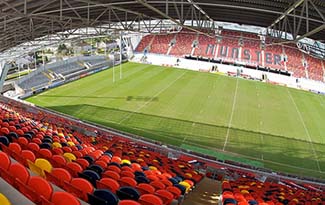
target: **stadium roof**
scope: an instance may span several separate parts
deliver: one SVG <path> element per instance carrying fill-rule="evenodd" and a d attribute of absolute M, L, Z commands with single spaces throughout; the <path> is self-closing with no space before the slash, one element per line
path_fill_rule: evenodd
<path fill-rule="evenodd" d="M 268 27 L 273 36 L 283 36 L 283 33 L 278 31 L 286 31 L 293 34 L 295 41 L 303 37 L 309 37 L 323 42 L 325 38 L 325 0 L 108 0 L 0 0 L 0 51 L 2 51 L 28 41 L 31 41 L 40 37 L 65 31 L 73 32 L 80 28 L 93 27 L 97 27 L 98 34 L 104 33 L 105 29 L 117 28 L 118 25 L 120 29 L 139 31 L 140 22 L 145 25 L 147 33 L 158 27 L 163 27 L 163 20 L 168 19 L 175 24 L 182 26 L 186 20 L 190 20 L 193 26 L 201 28 L 209 28 L 214 29 L 215 25 L 214 21 L 234 22 L 235 23 Z"/>

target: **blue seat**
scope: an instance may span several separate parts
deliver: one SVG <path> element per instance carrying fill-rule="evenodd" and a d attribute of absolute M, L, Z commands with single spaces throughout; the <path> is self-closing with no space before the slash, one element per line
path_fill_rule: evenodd
<path fill-rule="evenodd" d="M 169 181 L 172 182 L 173 186 L 174 185 L 179 183 L 177 180 L 173 178 L 169 178 Z"/>
<path fill-rule="evenodd" d="M 186 192 L 186 187 L 182 186 L 184 185 L 178 184 L 174 184 L 175 188 L 176 186 L 181 192 L 183 196 Z"/>
<path fill-rule="evenodd" d="M 146 176 L 143 172 L 137 171 L 135 171 L 134 174 L 136 176 L 141 176 L 146 177 Z"/>
<path fill-rule="evenodd" d="M 89 170 L 93 170 L 94 171 L 101 176 L 101 175 L 104 171 L 104 170 L 100 165 L 94 164 L 92 165 L 90 165 L 87 169 Z"/>
<path fill-rule="evenodd" d="M 10 143 L 7 137 L 5 136 L 0 136 L 0 143 L 4 144 L 5 146 L 9 146 L 9 142 Z"/>
<path fill-rule="evenodd" d="M 110 191 L 106 189 L 98 189 L 94 191 L 93 194 L 88 194 L 88 203 L 92 205 L 117 205 L 119 201 L 118 197 L 113 193 Z"/>
<path fill-rule="evenodd" d="M 51 149 L 52 145 L 49 143 L 43 143 L 39 145 L 40 149 L 43 149 L 41 148 L 46 149 L 52 150 Z"/>
<path fill-rule="evenodd" d="M 87 155 L 82 158 L 86 159 L 89 163 L 90 164 L 92 164 L 94 162 L 94 158 L 90 156 Z"/>
<path fill-rule="evenodd" d="M 138 184 L 143 183 L 150 183 L 150 180 L 143 176 L 136 176 L 135 179 L 136 180 Z"/>
<path fill-rule="evenodd" d="M 95 182 L 98 180 L 100 180 L 100 178 L 101 178 L 99 174 L 92 170 L 85 170 L 81 173 L 78 173 L 79 177 L 83 178 L 90 182 L 95 188 L 96 186 L 97 183 Z"/>
<path fill-rule="evenodd" d="M 257 201 L 253 200 L 249 200 L 248 203 L 251 205 L 258 205 L 259 203 Z"/>
<path fill-rule="evenodd" d="M 120 187 L 117 191 L 116 193 L 119 199 L 122 200 L 133 200 L 137 201 L 140 197 L 141 194 L 140 194 L 138 190 L 132 187 L 124 186 L 126 187 Z"/>

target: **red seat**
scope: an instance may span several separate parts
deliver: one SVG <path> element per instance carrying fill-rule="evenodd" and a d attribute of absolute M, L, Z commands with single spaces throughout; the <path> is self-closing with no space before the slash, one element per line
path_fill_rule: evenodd
<path fill-rule="evenodd" d="M 52 186 L 44 179 L 38 176 L 31 176 L 27 184 L 25 184 L 19 181 L 17 181 L 19 185 L 18 184 L 18 189 L 26 196 L 31 200 L 36 203 L 41 203 L 43 197 L 46 201 L 50 200 L 51 196 L 52 196 L 53 190 Z"/>
<path fill-rule="evenodd" d="M 73 195 L 72 195 L 66 192 L 56 192 L 54 193 L 53 194 L 52 199 L 51 201 L 56 205 L 80 205 L 79 199 L 78 201 Z"/>
<path fill-rule="evenodd" d="M 101 175 L 104 177 L 106 177 L 111 178 L 115 180 L 119 180 L 120 179 L 120 175 L 116 172 L 109 170 L 107 171 L 106 171 Z"/>
<path fill-rule="evenodd" d="M 146 194 L 154 194 L 155 190 L 155 188 L 149 184 L 143 183 L 139 183 L 141 184 L 138 184 L 136 188 L 137 188 L 137 189 L 140 193 L 141 195 Z"/>
<path fill-rule="evenodd" d="M 77 159 L 76 160 L 75 162 L 76 162 L 84 169 L 85 169 L 89 166 L 89 162 L 85 159 L 81 158 Z"/>
<path fill-rule="evenodd" d="M 56 185 L 60 187 L 63 187 L 64 185 L 64 181 L 69 182 L 70 182 L 72 178 L 70 173 L 65 169 L 61 168 L 53 168 L 51 173 L 47 172 L 45 172 L 47 181 L 50 181 Z"/>
<path fill-rule="evenodd" d="M 21 163 L 25 166 L 28 166 L 27 160 L 28 160 L 34 163 L 36 159 L 36 157 L 34 153 L 32 151 L 28 150 L 22 150 L 20 156 L 21 154 L 21 158 L 24 160 L 21 162 L 19 163 Z"/>
<path fill-rule="evenodd" d="M 40 149 L 39 145 L 33 142 L 32 142 L 27 145 L 28 149 L 34 152 L 35 153 L 37 153 Z"/>
<path fill-rule="evenodd" d="M 26 145 L 27 147 L 28 143 L 28 140 L 24 137 L 19 137 L 18 140 L 17 140 L 20 145 Z"/>
<path fill-rule="evenodd" d="M 152 194 L 145 194 L 141 196 L 140 197 L 138 201 L 142 204 L 140 205 L 163 205 L 163 203 L 162 199 L 161 199 L 158 197 Z"/>
<path fill-rule="evenodd" d="M 9 144 L 8 148 L 13 152 L 17 154 L 20 154 L 22 149 L 21 150 L 21 146 L 17 143 L 13 142 Z"/>
<path fill-rule="evenodd" d="M 179 199 L 179 198 L 181 194 L 181 190 L 176 187 L 172 186 L 173 187 L 167 187 L 166 190 L 170 192 L 174 195 L 174 199 Z"/>
<path fill-rule="evenodd" d="M 129 200 L 123 200 L 119 202 L 118 205 L 141 205 L 141 204 L 135 201 Z"/>
<path fill-rule="evenodd" d="M 129 177 L 121 177 L 118 181 L 121 187 L 122 186 L 127 186 L 136 187 L 137 183 L 133 178 Z"/>
<path fill-rule="evenodd" d="M 51 163 L 52 163 L 54 167 L 65 167 L 66 165 L 66 159 L 61 155 L 53 155 L 51 159 Z"/>
<path fill-rule="evenodd" d="M 52 157 L 52 152 L 50 150 L 42 148 L 43 149 L 41 149 L 38 151 L 39 157 L 47 159 L 51 159 Z"/>
<path fill-rule="evenodd" d="M 159 181 L 154 181 L 149 184 L 152 185 L 154 187 L 156 187 L 154 188 L 158 190 L 163 189 L 161 190 L 165 189 L 166 186 L 161 182 Z"/>
<path fill-rule="evenodd" d="M 78 163 L 74 162 L 69 162 L 66 164 L 66 168 L 70 173 L 73 177 L 77 177 L 79 175 L 77 174 L 83 171 L 83 169 Z"/>
<path fill-rule="evenodd" d="M 7 154 L 3 152 L 0 152 L 0 168 L 5 169 L 3 170 L 8 170 L 9 166 L 10 166 L 11 162 Z"/>
<path fill-rule="evenodd" d="M 118 167 L 114 165 L 109 165 L 107 168 L 107 170 L 109 170 L 113 171 L 117 173 L 120 173 L 121 171 L 122 170 Z"/>
<path fill-rule="evenodd" d="M 108 168 L 107 167 L 107 163 L 106 162 L 101 160 L 98 160 L 94 163 L 100 166 L 104 169 Z"/>
<path fill-rule="evenodd" d="M 122 177 L 126 177 L 135 178 L 135 177 L 134 173 L 133 173 L 129 171 L 121 171 L 120 176 Z"/>
<path fill-rule="evenodd" d="M 66 186 L 69 192 L 75 194 L 75 195 L 83 200 L 87 201 L 88 199 L 87 193 L 91 193 L 94 191 L 94 187 L 93 186 L 90 182 L 85 179 L 81 178 L 73 178 L 70 183 L 66 183 L 65 181 L 65 186 Z"/>
<path fill-rule="evenodd" d="M 163 200 L 163 204 L 166 205 L 172 204 L 171 203 L 174 198 L 174 195 L 168 191 L 166 190 L 159 190 L 157 191 L 156 191 L 155 195 L 157 195 L 159 197 Z"/>
<path fill-rule="evenodd" d="M 99 181 L 97 181 L 97 188 L 100 189 L 108 189 L 114 193 L 116 193 L 116 191 L 120 188 L 120 184 L 115 180 L 110 178 L 103 178 Z"/>
<path fill-rule="evenodd" d="M 9 171 L 10 174 L 21 181 L 21 182 L 26 183 L 28 182 L 30 175 L 26 168 L 22 165 L 17 163 L 15 164 L 11 164 L 8 171 Z"/>

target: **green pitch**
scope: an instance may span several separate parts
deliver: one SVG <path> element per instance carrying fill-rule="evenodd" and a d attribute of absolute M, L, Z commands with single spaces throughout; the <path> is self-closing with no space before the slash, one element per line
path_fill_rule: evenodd
<path fill-rule="evenodd" d="M 263 83 L 227 77 L 214 74 L 202 73 L 179 69 L 175 69 L 143 64 L 128 63 L 123 65 L 123 78 L 119 80 L 119 67 L 115 68 L 116 83 L 112 81 L 112 69 L 107 70 L 34 96 L 26 100 L 41 106 L 74 116 L 78 118 L 136 134 L 173 145 L 185 147 L 197 147 L 201 150 L 217 151 L 234 156 L 263 162 L 267 168 L 310 176 L 322 177 L 325 167 L 325 97 L 311 93 Z"/>

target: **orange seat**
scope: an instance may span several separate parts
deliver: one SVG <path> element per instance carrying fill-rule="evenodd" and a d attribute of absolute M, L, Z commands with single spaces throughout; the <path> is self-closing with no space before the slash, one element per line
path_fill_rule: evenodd
<path fill-rule="evenodd" d="M 86 159 L 80 158 L 76 159 L 75 162 L 79 164 L 83 169 L 86 169 L 89 165 L 89 163 Z"/>
<path fill-rule="evenodd" d="M 37 176 L 31 176 L 27 184 L 31 189 L 41 197 L 41 196 L 45 198 L 46 200 L 50 200 L 51 197 L 53 192 L 53 188 L 52 187 L 46 180 L 41 177 Z M 32 201 L 37 201 L 37 199 L 36 199 Z"/>
<path fill-rule="evenodd" d="M 52 152 L 50 150 L 42 148 L 42 149 L 39 150 L 38 153 L 40 157 L 41 158 L 50 159 L 52 156 Z"/>
<path fill-rule="evenodd" d="M 0 152 L 0 168 L 5 169 L 3 170 L 8 170 L 9 167 L 11 163 L 10 159 L 6 153 L 2 152 Z"/>
<path fill-rule="evenodd" d="M 29 179 L 30 175 L 26 168 L 22 165 L 17 163 L 15 164 L 11 164 L 8 171 L 10 171 L 8 172 L 17 179 L 18 179 L 22 182 L 26 184 Z"/>
<path fill-rule="evenodd" d="M 53 168 L 51 173 L 47 172 L 45 172 L 47 181 L 50 181 L 56 185 L 60 187 L 63 187 L 64 185 L 64 181 L 69 182 L 70 182 L 72 178 L 70 173 L 65 169 L 61 168 Z"/>
<path fill-rule="evenodd" d="M 157 191 L 156 191 L 155 195 L 159 197 L 163 200 L 163 204 L 166 205 L 172 204 L 171 203 L 174 198 L 174 195 L 168 191 L 166 190 L 159 190 Z"/>
<path fill-rule="evenodd" d="M 74 162 L 69 162 L 66 164 L 66 168 L 70 173 L 73 177 L 77 177 L 78 175 L 79 172 L 80 174 L 83 170 L 83 169 L 78 163 Z"/>
<path fill-rule="evenodd" d="M 146 194 L 154 194 L 155 190 L 155 188 L 149 184 L 143 183 L 139 183 L 141 184 L 138 184 L 136 188 L 137 188 L 137 189 L 140 193 L 141 195 Z"/>
<path fill-rule="evenodd" d="M 138 201 L 142 204 L 140 205 L 163 205 L 163 201 L 158 197 L 152 194 L 145 194 L 141 196 L 140 197 Z"/>
<path fill-rule="evenodd" d="M 178 187 L 170 186 L 172 187 L 167 187 L 166 190 L 170 192 L 174 195 L 174 199 L 179 199 L 180 195 L 182 194 L 180 189 L 176 188 Z"/>
<path fill-rule="evenodd" d="M 136 187 L 137 183 L 133 178 L 129 177 L 121 177 L 118 181 L 120 185 L 121 186 L 125 186 Z"/>
<path fill-rule="evenodd" d="M 34 153 L 32 151 L 28 150 L 22 150 L 20 156 L 21 154 L 21 158 L 24 159 L 21 163 L 25 166 L 28 166 L 27 160 L 28 160 L 34 163 L 36 159 L 36 157 Z"/>
<path fill-rule="evenodd" d="M 157 189 L 158 190 L 163 189 L 161 190 L 165 189 L 166 186 L 161 182 L 159 181 L 154 181 L 149 184 L 151 185 Z"/>
<path fill-rule="evenodd" d="M 141 205 L 141 204 L 135 201 L 131 200 L 123 200 L 119 202 L 118 205 Z"/>
<path fill-rule="evenodd" d="M 107 171 L 106 171 L 101 175 L 104 177 L 106 177 L 111 178 L 115 180 L 119 180 L 120 179 L 120 175 L 116 172 L 109 170 Z"/>
<path fill-rule="evenodd" d="M 52 163 L 54 167 L 65 167 L 66 165 L 66 160 L 63 156 L 59 155 L 53 155 L 51 158 L 51 163 Z"/>
<path fill-rule="evenodd" d="M 66 192 L 57 192 L 53 193 L 52 199 L 51 202 L 52 202 L 56 205 L 80 205 L 79 199 L 78 201 L 73 195 L 72 195 Z"/>
<path fill-rule="evenodd" d="M 90 182 L 85 179 L 81 178 L 73 178 L 70 183 L 74 188 L 74 190 L 70 190 L 73 192 L 71 193 L 77 194 L 75 195 L 83 200 L 87 201 L 88 199 L 88 198 L 87 194 L 92 193 L 94 191 L 94 187 L 93 186 Z M 74 192 L 76 191 L 76 189 L 81 191 Z"/>
<path fill-rule="evenodd" d="M 120 184 L 115 180 L 110 178 L 103 178 L 99 181 L 97 181 L 97 188 L 100 189 L 108 189 L 114 193 L 116 193 L 116 191 L 120 188 Z"/>
<path fill-rule="evenodd" d="M 20 154 L 22 149 L 21 150 L 21 146 L 17 143 L 13 142 L 9 144 L 8 148 L 13 152 L 17 154 Z"/>
<path fill-rule="evenodd" d="M 39 145 L 33 142 L 32 142 L 27 145 L 28 149 L 34 152 L 35 153 L 37 153 L 40 149 Z"/>
<path fill-rule="evenodd" d="M 120 176 L 123 177 L 128 177 L 135 178 L 135 177 L 134 173 L 133 173 L 129 171 L 121 171 Z"/>

